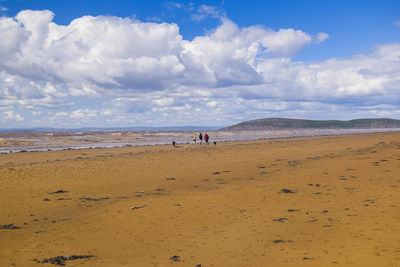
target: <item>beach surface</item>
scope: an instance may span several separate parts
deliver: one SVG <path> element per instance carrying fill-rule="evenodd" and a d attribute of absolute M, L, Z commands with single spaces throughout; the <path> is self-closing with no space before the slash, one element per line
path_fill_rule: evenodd
<path fill-rule="evenodd" d="M 180 144 L 177 148 L 167 145 L 0 154 L 0 266 L 150 266 L 373 266 L 400 266 L 400 133 L 387 133 L 290 138 L 233 142 L 220 142 L 216 145 Z"/>

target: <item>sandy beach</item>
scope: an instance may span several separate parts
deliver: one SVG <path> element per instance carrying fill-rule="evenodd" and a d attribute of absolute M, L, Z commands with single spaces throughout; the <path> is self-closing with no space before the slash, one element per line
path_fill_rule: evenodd
<path fill-rule="evenodd" d="M 175 148 L 169 145 L 2 154 L 0 160 L 0 266 L 50 266 L 54 264 L 70 266 L 247 266 L 400 266 L 400 132 L 350 135 L 291 138 L 218 143 L 214 146 L 182 144 Z"/>

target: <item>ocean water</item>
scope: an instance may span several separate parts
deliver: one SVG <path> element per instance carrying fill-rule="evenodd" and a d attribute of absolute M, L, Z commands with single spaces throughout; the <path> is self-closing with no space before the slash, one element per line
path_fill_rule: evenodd
<path fill-rule="evenodd" d="M 99 148 L 149 145 L 172 144 L 174 140 L 177 144 L 192 143 L 194 134 L 198 136 L 199 132 L 187 131 L 91 131 L 77 132 L 73 131 L 69 132 L 0 132 L 0 153 L 9 153 L 35 151 L 62 150 L 76 149 Z M 347 134 L 366 133 L 400 131 L 400 128 L 391 128 L 389 129 L 307 129 L 285 130 L 245 131 L 206 131 L 210 137 L 210 142 L 215 142 L 248 140 L 312 136 L 335 135 Z"/>

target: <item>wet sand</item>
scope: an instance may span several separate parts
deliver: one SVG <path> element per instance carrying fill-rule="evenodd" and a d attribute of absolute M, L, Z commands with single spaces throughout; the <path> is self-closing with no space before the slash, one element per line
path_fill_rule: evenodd
<path fill-rule="evenodd" d="M 127 147 L 119 148 L 17 153 L 0 155 L 0 266 L 51 266 L 63 264 L 67 266 L 286 266 L 400 266 L 400 132 L 341 136 L 296 138 L 219 143 L 215 146 L 196 145 Z"/>

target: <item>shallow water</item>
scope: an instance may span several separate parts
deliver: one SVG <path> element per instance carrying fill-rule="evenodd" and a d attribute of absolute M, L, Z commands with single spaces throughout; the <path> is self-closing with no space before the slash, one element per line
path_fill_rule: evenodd
<path fill-rule="evenodd" d="M 195 132 L 191 131 L 98 131 L 76 132 L 72 131 L 70 132 L 0 132 L 0 153 L 7 153 L 33 151 L 59 150 L 116 147 L 166 144 L 171 144 L 174 140 L 177 144 L 188 143 L 192 143 Z M 400 131 L 400 128 L 392 128 L 390 129 L 307 129 L 285 130 L 245 131 L 207 131 L 210 138 L 210 142 L 263 139 L 309 136 L 315 136 L 362 133 Z"/>

